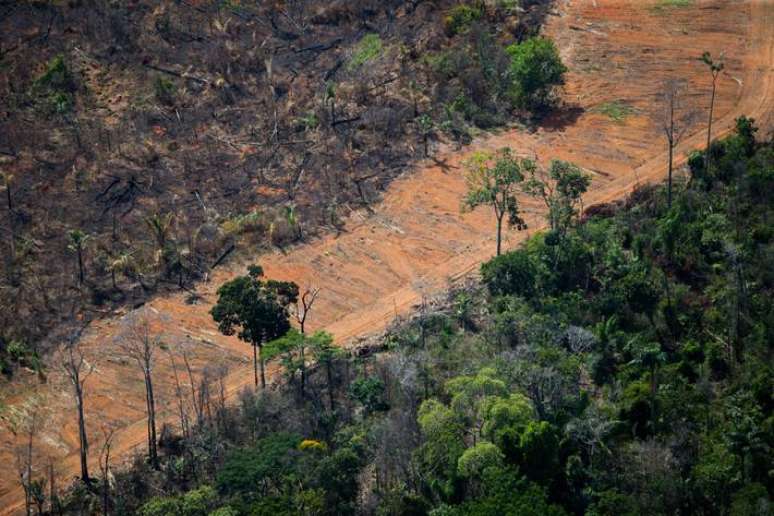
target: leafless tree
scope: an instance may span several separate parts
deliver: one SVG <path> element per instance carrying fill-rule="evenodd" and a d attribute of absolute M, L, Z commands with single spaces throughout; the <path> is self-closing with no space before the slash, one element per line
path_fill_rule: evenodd
<path fill-rule="evenodd" d="M 177 399 L 181 430 L 184 437 L 189 437 L 189 427 L 188 414 L 186 408 L 186 404 L 181 385 L 174 353 L 171 349 L 168 349 L 169 358 L 173 371 L 175 386 L 175 394 Z"/>
<path fill-rule="evenodd" d="M 19 443 L 15 450 L 15 462 L 21 485 L 24 492 L 25 510 L 26 516 L 31 516 L 33 502 L 35 502 L 35 492 L 40 483 L 34 477 L 35 449 L 34 451 L 35 440 L 44 423 L 43 407 L 45 406 L 44 399 L 39 397 L 32 397 L 19 407 L 14 407 L 5 418 L 11 432 Z"/>
<path fill-rule="evenodd" d="M 160 337 L 152 332 L 146 307 L 144 308 L 131 323 L 127 335 L 120 339 L 119 344 L 128 357 L 136 362 L 143 375 L 146 395 L 148 446 L 149 461 L 154 468 L 159 469 L 157 447 L 156 422 L 156 411 L 152 377 L 155 360 L 155 352 L 160 347 L 161 341 Z"/>
<path fill-rule="evenodd" d="M 115 434 L 115 428 L 111 427 L 103 427 L 102 430 L 104 436 L 102 448 L 100 453 L 99 462 L 102 480 L 102 507 L 104 516 L 108 516 L 110 507 L 110 495 L 112 476 L 110 469 L 110 456 L 112 444 Z"/>
<path fill-rule="evenodd" d="M 673 79 L 666 82 L 664 88 L 664 112 L 662 121 L 662 125 L 668 144 L 668 208 L 672 206 L 673 178 L 673 160 L 674 150 L 679 144 L 688 129 L 692 124 L 693 115 L 684 111 L 682 94 L 683 84 Z"/>
<path fill-rule="evenodd" d="M 308 286 L 296 302 L 292 312 L 293 316 L 298 324 L 301 335 L 305 334 L 305 324 L 315 301 L 320 292 L 320 288 Z M 304 398 L 306 379 L 305 342 L 302 338 L 299 350 L 300 358 L 300 369 L 301 373 L 300 390 L 301 397 Z"/>
<path fill-rule="evenodd" d="M 67 348 L 62 367 L 66 376 L 73 388 L 78 419 L 80 464 L 81 470 L 81 480 L 88 485 L 91 481 L 88 470 L 88 440 L 86 431 L 84 409 L 84 385 L 94 369 L 93 365 L 88 364 L 80 347 L 80 337 L 84 328 L 81 328 L 75 335 L 71 336 L 67 344 Z"/>

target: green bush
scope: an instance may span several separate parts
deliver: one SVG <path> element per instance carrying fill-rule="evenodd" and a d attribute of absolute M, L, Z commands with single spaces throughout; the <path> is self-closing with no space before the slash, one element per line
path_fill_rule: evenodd
<path fill-rule="evenodd" d="M 450 36 L 462 33 L 467 31 L 473 23 L 482 18 L 485 9 L 480 5 L 473 5 L 461 4 L 452 8 L 444 19 L 444 25 L 446 33 Z"/>
<path fill-rule="evenodd" d="M 74 78 L 67 65 L 64 56 L 60 54 L 53 58 L 47 65 L 46 69 L 42 75 L 37 78 L 36 82 L 36 86 L 54 91 L 67 92 L 72 92 L 75 88 L 75 83 Z"/>
<path fill-rule="evenodd" d="M 383 44 L 379 35 L 375 33 L 371 33 L 364 36 L 357 44 L 354 49 L 351 57 L 347 66 L 350 71 L 357 69 L 366 63 L 380 56 L 383 50 Z"/>
<path fill-rule="evenodd" d="M 302 439 L 294 434 L 279 432 L 259 440 L 253 448 L 235 450 L 227 458 L 217 477 L 217 487 L 223 493 L 255 493 L 261 484 L 269 483 L 278 479 L 293 470 L 294 461 L 297 454 L 296 450 Z"/>
<path fill-rule="evenodd" d="M 567 70 L 560 57 L 557 48 L 552 40 L 542 37 L 535 37 L 518 44 L 511 45 L 506 48 L 511 60 L 509 73 L 512 84 L 509 96 L 514 106 L 524 109 L 536 110 L 543 109 L 551 103 L 554 88 L 564 84 L 564 76 Z"/>
<path fill-rule="evenodd" d="M 481 267 L 482 279 L 491 294 L 495 296 L 506 295 L 516 295 L 528 298 L 536 294 L 538 269 L 528 251 L 521 249 L 509 252 L 484 263 Z"/>

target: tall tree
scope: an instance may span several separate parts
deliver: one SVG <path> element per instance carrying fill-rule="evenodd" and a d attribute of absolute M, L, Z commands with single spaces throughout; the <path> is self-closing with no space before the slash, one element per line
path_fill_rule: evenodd
<path fill-rule="evenodd" d="M 86 244 L 90 237 L 91 236 L 79 229 L 69 231 L 68 236 L 69 240 L 68 249 L 76 254 L 77 260 L 79 284 L 83 284 L 85 279 L 84 270 L 84 264 L 83 255 Z"/>
<path fill-rule="evenodd" d="M 671 209 L 672 202 L 673 182 L 673 162 L 674 150 L 678 145 L 692 121 L 690 113 L 683 113 L 681 84 L 676 80 L 670 80 L 666 82 L 664 89 L 664 112 L 662 125 L 668 145 L 668 178 L 667 185 L 668 205 Z"/>
<path fill-rule="evenodd" d="M 573 221 L 582 210 L 582 196 L 587 190 L 592 179 L 577 166 L 569 162 L 553 159 L 547 172 L 533 167 L 530 171 L 531 175 L 525 186 L 525 191 L 531 195 L 542 199 L 548 210 L 548 218 L 551 230 L 563 234 L 568 230 Z"/>
<path fill-rule="evenodd" d="M 325 367 L 330 408 L 331 412 L 335 410 L 335 398 L 333 390 L 333 367 L 335 360 L 341 356 L 342 351 L 333 345 L 333 339 L 331 335 L 323 331 L 318 331 L 310 338 L 309 342 L 310 348 L 314 357 L 317 362 Z"/>
<path fill-rule="evenodd" d="M 526 222 L 520 217 L 517 197 L 518 185 L 525 179 L 525 173 L 533 170 L 535 166 L 531 160 L 516 158 L 510 148 L 503 148 L 494 153 L 486 152 L 478 152 L 466 161 L 468 191 L 463 201 L 463 209 L 472 209 L 484 205 L 492 207 L 496 220 L 496 255 L 501 255 L 502 227 L 504 218 L 508 214 L 508 224 L 520 230 L 526 229 Z"/>
<path fill-rule="evenodd" d="M 308 287 L 296 302 L 293 312 L 294 317 L 299 326 L 299 330 L 303 336 L 305 333 L 305 327 L 306 321 L 320 291 L 319 288 Z M 300 389 L 301 397 L 303 398 L 305 389 L 306 375 L 305 342 L 302 338 L 299 348 L 301 375 L 301 385 Z"/>
<path fill-rule="evenodd" d="M 73 388 L 78 419 L 79 439 L 79 449 L 81 473 L 81 480 L 87 485 L 91 483 L 88 468 L 88 441 L 85 424 L 84 401 L 84 385 L 93 371 L 93 366 L 87 363 L 80 347 L 80 337 L 82 329 L 74 335 L 67 342 L 67 352 L 62 367 Z"/>
<path fill-rule="evenodd" d="M 288 305 L 296 302 L 298 297 L 298 287 L 295 283 L 270 280 L 263 280 L 263 269 L 257 265 L 253 265 L 248 268 L 248 275 L 239 277 L 222 285 L 218 290 L 218 301 L 210 312 L 224 336 L 236 334 L 241 340 L 253 346 L 255 386 L 258 387 L 258 374 L 260 365 L 260 379 L 262 388 L 266 386 L 264 363 L 261 351 L 264 344 L 285 334 L 290 328 Z"/>
<path fill-rule="evenodd" d="M 120 336 L 119 344 L 129 358 L 135 361 L 143 375 L 146 393 L 147 428 L 148 448 L 149 460 L 153 468 L 158 469 L 159 467 L 157 448 L 156 411 L 152 373 L 155 365 L 155 351 L 161 347 L 161 338 L 152 332 L 146 307 L 132 321 L 127 335 Z"/>
<path fill-rule="evenodd" d="M 710 52 L 704 52 L 701 58 L 702 62 L 707 66 L 710 72 L 712 80 L 711 99 L 709 110 L 708 122 L 707 139 L 704 168 L 705 168 L 705 173 L 709 173 L 709 169 L 711 160 L 710 154 L 711 136 L 712 125 L 714 104 L 716 92 L 716 88 L 717 80 L 724 68 L 724 64 L 722 54 L 719 60 L 713 60 L 711 56 Z"/>

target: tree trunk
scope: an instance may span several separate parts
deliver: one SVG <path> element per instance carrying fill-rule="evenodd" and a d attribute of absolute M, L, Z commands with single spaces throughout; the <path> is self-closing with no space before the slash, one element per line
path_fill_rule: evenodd
<path fill-rule="evenodd" d="M 83 284 L 84 282 L 84 272 L 83 263 L 82 250 L 79 245 L 77 252 L 77 256 L 79 271 L 79 284 Z"/>
<path fill-rule="evenodd" d="M 504 215 L 504 211 L 502 214 L 497 214 L 497 225 L 496 248 L 496 256 L 501 256 L 501 243 L 502 223 L 502 219 Z"/>
<path fill-rule="evenodd" d="M 331 412 L 335 412 L 335 402 L 333 390 L 333 380 L 332 367 L 332 363 L 330 360 L 326 362 L 326 372 L 328 388 L 329 400 L 330 408 Z"/>
<path fill-rule="evenodd" d="M 85 427 L 85 420 L 83 406 L 83 393 L 80 385 L 76 385 L 76 399 L 78 415 L 79 436 L 80 452 L 81 480 L 87 485 L 91 483 L 90 477 L 88 471 L 88 442 Z"/>
<path fill-rule="evenodd" d="M 258 346 L 254 344 L 253 346 L 254 378 L 254 384 L 257 389 L 258 386 L 258 367 L 257 350 Z"/>
<path fill-rule="evenodd" d="M 301 375 L 300 384 L 300 391 L 301 399 L 304 400 L 305 390 L 306 375 L 305 356 L 305 347 L 302 342 L 300 346 L 300 361 L 301 359 L 300 366 Z M 303 334 L 303 322 L 302 324 L 302 336 Z"/>
<path fill-rule="evenodd" d="M 673 169 L 673 153 L 674 149 L 672 139 L 670 139 L 669 142 L 668 172 L 668 208 L 671 209 L 672 203 L 672 193 L 673 185 L 672 181 Z"/>
<path fill-rule="evenodd" d="M 259 346 L 258 353 L 259 357 L 258 358 L 260 368 L 261 388 L 264 389 L 266 388 L 265 367 L 264 360 L 262 356 L 262 346 Z"/>
<path fill-rule="evenodd" d="M 148 424 L 149 459 L 153 468 L 158 470 L 159 468 L 157 449 L 157 444 L 155 417 L 155 403 L 151 376 L 150 371 L 146 371 L 145 375 L 145 379 L 147 395 Z"/>
<path fill-rule="evenodd" d="M 708 123 L 707 142 L 706 147 L 704 169 L 705 167 L 705 174 L 709 174 L 710 160 L 711 133 L 713 114 L 714 102 L 716 90 L 716 79 L 717 78 L 713 77 L 712 89 Z"/>

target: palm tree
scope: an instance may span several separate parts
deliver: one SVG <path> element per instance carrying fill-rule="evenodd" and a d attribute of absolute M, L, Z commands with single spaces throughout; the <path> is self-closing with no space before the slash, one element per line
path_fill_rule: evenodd
<path fill-rule="evenodd" d="M 79 284 L 83 284 L 84 280 L 84 270 L 83 253 L 86 243 L 91 237 L 91 236 L 79 229 L 69 231 L 68 235 L 69 239 L 68 249 L 72 252 L 76 253 L 79 273 Z"/>
<path fill-rule="evenodd" d="M 166 266 L 167 259 L 165 255 L 170 232 L 172 227 L 173 218 L 175 217 L 170 213 L 164 214 L 164 215 L 157 213 L 145 219 L 146 224 L 149 228 L 156 242 L 157 248 L 157 262 L 164 262 Z"/>
<path fill-rule="evenodd" d="M 710 158 L 711 132 L 712 126 L 713 112 L 716 89 L 716 85 L 717 79 L 723 70 L 724 68 L 723 56 L 722 55 L 718 61 L 714 61 L 709 52 L 704 52 L 701 58 L 702 62 L 708 66 L 712 77 L 712 89 L 708 123 L 707 140 L 704 166 L 705 174 L 709 174 Z"/>
<path fill-rule="evenodd" d="M 113 289 L 117 291 L 116 273 L 121 273 L 125 275 L 134 270 L 135 266 L 133 258 L 133 252 L 121 252 L 110 260 L 108 267 L 111 273 L 111 277 Z"/>

